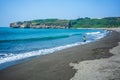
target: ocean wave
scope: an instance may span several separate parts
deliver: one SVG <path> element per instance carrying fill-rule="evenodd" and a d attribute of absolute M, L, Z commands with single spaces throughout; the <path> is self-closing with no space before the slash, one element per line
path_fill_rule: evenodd
<path fill-rule="evenodd" d="M 57 51 L 68 48 L 75 46 L 82 45 L 80 44 L 85 44 L 90 42 L 92 41 L 88 41 L 86 42 L 80 42 L 72 44 L 61 46 L 52 48 L 39 50 L 30 52 L 23 53 L 17 54 L 12 54 L 12 53 L 8 55 L 9 54 L 4 54 L 5 57 L 1 57 L 0 60 L 0 64 L 13 61 L 20 60 L 27 58 L 36 56 L 43 55 L 55 52 L 56 51 Z M 1 53 L 1 55 L 2 55 L 2 54 Z"/>
<path fill-rule="evenodd" d="M 93 37 L 94 40 L 97 40 L 102 38 L 107 34 L 110 32 L 106 30 L 103 31 L 105 32 L 96 31 L 98 32 L 89 32 L 85 34 L 92 37 Z"/>
<path fill-rule="evenodd" d="M 95 39 L 91 39 L 89 40 L 88 38 L 87 42 L 75 42 L 77 43 L 69 44 L 65 45 L 56 47 L 46 49 L 42 49 L 34 51 L 21 53 L 17 54 L 13 53 L 0 53 L 0 65 L 12 62 L 13 61 L 19 61 L 20 59 L 20 61 L 28 58 L 37 56 L 49 54 L 54 52 L 57 51 L 68 48 L 75 46 L 82 45 L 80 44 L 85 44 L 90 42 L 95 41 L 99 39 L 104 37 L 108 32 L 109 31 L 102 31 L 104 32 L 98 31 L 94 32 L 88 32 L 84 34 L 88 37 L 86 38 L 91 37 Z M 25 41 L 34 40 L 48 40 L 53 39 L 66 38 L 72 36 L 78 35 L 78 36 L 82 34 L 78 34 L 77 33 L 73 34 L 65 35 L 55 36 L 47 37 L 39 38 L 25 39 L 20 40 L 22 39 L 19 40 L 18 38 L 18 41 L 27 40 Z"/>
<path fill-rule="evenodd" d="M 82 35 L 80 34 L 67 34 L 69 35 L 64 35 L 54 36 L 42 37 L 31 38 L 27 38 L 23 39 L 25 38 L 21 39 L 12 39 L 14 40 L 8 39 L 4 40 L 0 40 L 0 42 L 7 42 L 20 41 L 37 41 L 50 40 L 56 39 L 65 38 L 77 35 Z"/>
<path fill-rule="evenodd" d="M 90 35 L 100 34 L 102 32 L 97 31 L 99 32 L 89 32 L 85 34 Z"/>

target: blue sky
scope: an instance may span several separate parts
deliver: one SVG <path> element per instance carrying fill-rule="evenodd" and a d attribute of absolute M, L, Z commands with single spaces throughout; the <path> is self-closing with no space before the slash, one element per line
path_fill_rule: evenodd
<path fill-rule="evenodd" d="M 111 17 L 116 17 L 120 16 L 120 0 L 0 0 L 0 26 L 9 26 L 9 23 L 19 21 L 24 21 L 38 19 L 54 18 L 65 19 L 75 19 L 79 17 L 89 17 L 94 18 Z"/>

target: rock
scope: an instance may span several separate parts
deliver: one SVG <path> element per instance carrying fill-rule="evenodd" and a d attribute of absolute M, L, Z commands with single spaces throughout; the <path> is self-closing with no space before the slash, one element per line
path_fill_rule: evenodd
<path fill-rule="evenodd" d="M 38 20 L 34 21 L 36 20 L 32 21 L 28 21 L 20 22 L 16 22 L 10 23 L 10 27 L 13 28 L 64 28 L 62 29 L 66 28 L 69 28 L 69 21 L 67 20 L 62 20 L 54 19 L 56 20 L 52 19 L 51 18 L 48 22 L 48 19 L 44 19 L 46 20 Z M 51 21 L 50 22 L 50 20 L 51 20 Z M 41 21 L 42 21 L 42 22 L 41 23 Z"/>

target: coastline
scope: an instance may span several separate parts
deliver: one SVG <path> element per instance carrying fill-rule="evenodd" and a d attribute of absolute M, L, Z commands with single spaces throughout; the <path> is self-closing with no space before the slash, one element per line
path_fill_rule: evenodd
<path fill-rule="evenodd" d="M 40 80 L 38 79 L 45 80 L 68 80 L 73 77 L 76 71 L 77 70 L 71 69 L 73 68 L 69 66 L 69 63 L 79 63 L 80 61 L 91 60 L 103 58 L 107 58 L 113 55 L 113 54 L 110 53 L 109 50 L 110 49 L 118 45 L 118 43 L 120 40 L 118 33 L 113 31 L 114 32 L 111 32 L 105 37 L 95 42 L 92 42 L 87 44 L 74 47 L 67 49 L 62 50 L 54 53 L 52 54 L 48 54 L 36 59 L 35 59 L 25 62 L 16 65 L 0 71 L 0 79 L 5 80 L 14 80 L 12 79 L 19 80 Z M 98 54 L 95 53 L 97 52 Z"/>
<path fill-rule="evenodd" d="M 70 80 L 120 80 L 120 75 L 119 77 L 120 73 L 120 69 L 119 71 L 120 67 L 120 63 L 119 65 L 120 61 L 120 42 L 118 42 L 118 46 L 114 47 L 108 51 L 114 55 L 108 58 L 104 58 L 92 60 L 88 60 L 77 63 L 70 63 L 69 65 L 73 67 L 73 69 L 76 69 L 77 71 L 75 74 Z M 120 32 L 120 29 L 112 28 L 114 29 L 108 29 L 110 30 L 114 30 L 118 32 Z M 120 36 L 119 37 L 120 39 Z"/>

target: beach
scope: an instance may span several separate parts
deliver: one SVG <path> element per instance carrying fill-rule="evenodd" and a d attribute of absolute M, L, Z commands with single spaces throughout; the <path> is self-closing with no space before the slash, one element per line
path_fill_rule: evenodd
<path fill-rule="evenodd" d="M 86 44 L 70 48 L 55 52 L 51 54 L 44 55 L 34 59 L 20 63 L 2 70 L 0 70 L 0 79 L 3 80 L 71 80 L 69 79 L 74 80 L 98 80 L 96 79 L 103 80 L 118 80 L 120 79 L 119 76 L 117 76 L 117 79 L 115 76 L 110 79 L 104 78 L 104 74 L 108 74 L 104 71 L 102 72 L 96 77 L 101 77 L 101 73 L 102 74 L 102 78 L 94 78 L 94 70 L 92 71 L 91 69 L 93 69 L 95 68 L 95 71 L 98 71 L 98 66 L 97 67 L 91 66 L 93 64 L 95 65 L 100 62 L 94 60 L 102 60 L 102 62 L 103 62 L 105 58 L 105 62 L 105 63 L 107 62 L 108 63 L 110 61 L 106 60 L 110 58 L 119 53 L 118 48 L 118 42 L 120 42 L 120 29 L 108 29 L 106 30 L 110 30 L 109 34 L 105 37 L 95 42 L 93 42 Z M 85 76 L 83 77 L 75 76 L 81 74 L 80 70 L 85 70 L 81 73 Z M 87 70 L 89 68 L 84 67 L 85 65 L 86 66 L 90 68 L 89 74 L 87 74 Z M 112 73 L 111 70 L 116 67 L 112 67 L 114 68 L 107 68 L 109 71 L 110 72 Z M 114 75 L 119 75 L 120 71 L 119 71 Z M 84 65 L 84 66 L 80 68 L 77 68 L 82 65 L 80 64 Z M 104 64 L 104 63 L 100 63 L 102 64 L 100 66 Z M 90 73 L 91 75 L 89 78 L 89 75 Z M 112 74 L 109 74 L 109 76 L 112 75 Z M 106 65 L 108 64 L 105 65 L 108 67 L 110 67 Z M 93 78 L 90 79 L 90 77 L 91 77 Z M 95 62 L 95 63 L 92 62 L 96 61 Z M 91 74 L 92 73 L 93 73 L 93 75 Z M 113 49 L 115 50 L 112 50 Z M 84 62 L 85 61 L 87 62 Z M 106 73 L 103 73 L 104 72 Z"/>

